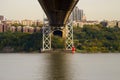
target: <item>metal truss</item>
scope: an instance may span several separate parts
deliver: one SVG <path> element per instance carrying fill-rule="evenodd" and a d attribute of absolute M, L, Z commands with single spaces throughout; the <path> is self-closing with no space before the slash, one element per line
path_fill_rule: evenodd
<path fill-rule="evenodd" d="M 51 50 L 51 27 L 49 26 L 44 26 L 43 29 L 43 51 Z"/>
<path fill-rule="evenodd" d="M 43 46 L 42 50 L 44 51 L 51 50 L 51 33 L 52 35 L 51 27 L 46 25 L 47 26 L 43 26 L 42 30 L 43 28 Z M 69 24 L 66 26 L 65 26 L 66 40 L 66 47 L 65 45 L 66 49 L 67 50 L 71 50 L 73 45 L 73 27 Z"/>
<path fill-rule="evenodd" d="M 72 24 L 68 24 L 66 27 L 66 50 L 71 50 L 73 45 L 73 26 L 70 25 Z"/>

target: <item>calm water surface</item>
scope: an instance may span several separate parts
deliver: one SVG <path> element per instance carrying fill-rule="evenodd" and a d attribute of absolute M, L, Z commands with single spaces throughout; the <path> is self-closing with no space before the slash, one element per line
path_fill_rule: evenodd
<path fill-rule="evenodd" d="M 120 54 L 79 54 L 77 53 L 73 55 L 71 54 L 22 54 L 18 53 L 20 54 L 0 54 L 0 80 L 120 80 Z"/>

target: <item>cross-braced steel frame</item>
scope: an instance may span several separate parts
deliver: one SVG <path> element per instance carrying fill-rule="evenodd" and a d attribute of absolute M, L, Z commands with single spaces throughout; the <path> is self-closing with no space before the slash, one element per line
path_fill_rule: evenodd
<path fill-rule="evenodd" d="M 44 26 L 43 29 L 43 51 L 51 50 L 51 27 L 49 26 Z"/>
<path fill-rule="evenodd" d="M 66 26 L 66 50 L 71 50 L 73 45 L 73 26 L 71 26 L 70 24 Z"/>
<path fill-rule="evenodd" d="M 50 26 L 44 26 L 43 29 L 43 51 L 51 50 L 51 37 L 52 31 Z M 65 29 L 66 33 L 65 31 L 66 35 L 65 34 L 66 38 L 66 43 L 65 41 L 66 47 L 65 45 L 66 50 L 71 50 L 73 45 L 73 27 L 71 25 L 67 25 L 66 27 L 65 25 Z"/>

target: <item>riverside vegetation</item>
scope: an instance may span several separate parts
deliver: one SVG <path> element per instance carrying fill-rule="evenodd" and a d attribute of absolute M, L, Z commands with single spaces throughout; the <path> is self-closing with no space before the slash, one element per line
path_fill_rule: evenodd
<path fill-rule="evenodd" d="M 102 52 L 120 52 L 120 28 L 116 27 L 112 28 L 103 27 L 102 25 L 84 25 L 84 27 L 82 28 L 78 27 L 74 27 L 74 44 L 77 49 L 77 51 L 84 53 L 88 53 L 89 52 L 93 53 Z M 28 52 L 39 51 L 42 47 L 42 32 L 38 32 L 31 34 L 19 32 L 11 32 L 7 31 L 9 32 L 0 33 L 0 52 Z M 60 37 L 56 36 L 52 36 L 52 48 L 55 49 L 64 49 L 65 44 L 65 40 Z"/>
<path fill-rule="evenodd" d="M 119 29 L 116 25 L 114 28 L 107 27 L 103 27 L 103 26 L 99 24 L 100 25 L 84 25 L 84 27 L 83 28 L 79 28 L 79 27 L 74 28 L 74 43 L 77 49 L 81 52 L 88 52 L 86 53 L 91 52 L 95 52 L 93 53 L 100 52 L 120 52 L 120 27 Z"/>
<path fill-rule="evenodd" d="M 29 33 L 16 32 L 12 33 L 14 32 L 8 32 L 10 31 L 4 33 L 0 33 L 0 51 L 3 52 L 28 52 L 40 50 L 40 49 L 42 46 L 42 35 L 39 31 L 39 33 L 27 34 Z"/>

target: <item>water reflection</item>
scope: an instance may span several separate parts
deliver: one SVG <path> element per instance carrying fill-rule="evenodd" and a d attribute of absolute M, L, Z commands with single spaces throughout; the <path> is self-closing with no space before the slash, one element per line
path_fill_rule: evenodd
<path fill-rule="evenodd" d="M 67 59 L 67 56 L 65 54 L 61 54 L 57 53 L 56 54 L 50 55 L 48 59 L 50 60 L 50 64 L 48 68 L 48 72 L 49 71 L 47 74 L 49 75 L 49 78 L 46 80 L 50 79 L 48 80 L 68 80 L 67 71 L 68 67 L 67 66 L 67 61 L 66 63 Z"/>
<path fill-rule="evenodd" d="M 58 54 L 57 53 L 55 54 L 0 54 L 0 80 L 120 80 L 119 73 L 120 75 L 120 63 L 117 62 L 120 61 L 120 54 L 73 54 L 75 55 L 70 54 L 66 54 L 62 53 Z"/>

